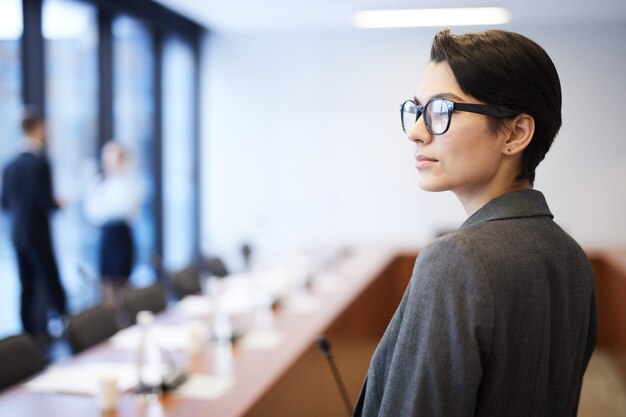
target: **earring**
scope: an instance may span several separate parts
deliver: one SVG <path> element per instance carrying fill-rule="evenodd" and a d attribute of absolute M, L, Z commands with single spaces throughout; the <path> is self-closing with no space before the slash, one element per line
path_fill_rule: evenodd
<path fill-rule="evenodd" d="M 507 149 L 508 152 L 511 152 L 511 149 Z"/>

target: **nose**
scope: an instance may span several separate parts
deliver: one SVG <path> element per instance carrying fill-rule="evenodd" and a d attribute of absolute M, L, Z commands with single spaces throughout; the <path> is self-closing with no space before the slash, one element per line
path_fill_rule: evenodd
<path fill-rule="evenodd" d="M 407 134 L 407 138 L 411 141 L 415 143 L 421 142 L 422 143 L 429 143 L 432 139 L 432 134 L 429 132 L 424 123 L 423 117 L 419 117 L 416 123 L 415 123 L 408 129 Z"/>

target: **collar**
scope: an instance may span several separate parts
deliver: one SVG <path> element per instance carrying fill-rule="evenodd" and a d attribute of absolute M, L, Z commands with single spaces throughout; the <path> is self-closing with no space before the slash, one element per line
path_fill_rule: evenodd
<path fill-rule="evenodd" d="M 518 218 L 545 216 L 554 217 L 550 211 L 544 196 L 541 192 L 533 189 L 517 191 L 504 194 L 493 199 L 479 209 L 474 213 L 461 225 L 461 229 L 480 223 L 496 220 Z"/>

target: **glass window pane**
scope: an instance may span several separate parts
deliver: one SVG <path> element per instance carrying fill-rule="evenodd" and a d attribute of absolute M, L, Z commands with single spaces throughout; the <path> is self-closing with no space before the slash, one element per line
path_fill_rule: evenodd
<path fill-rule="evenodd" d="M 48 136 L 48 150 L 53 170 L 53 181 L 56 197 L 66 204 L 53 218 L 53 232 L 60 272 L 72 307 L 92 301 L 85 298 L 86 284 L 93 290 L 95 286 L 78 274 L 78 264 L 87 265 L 94 272 L 96 263 L 97 230 L 84 219 L 83 196 L 89 182 L 96 174 L 98 94 L 97 49 L 97 16 L 95 7 L 84 2 L 65 0 L 46 0 L 43 4 L 42 26 L 45 43 L 45 70 L 47 130 Z"/>
<path fill-rule="evenodd" d="M 194 60 L 192 48 L 180 38 L 171 37 L 165 42 L 163 56 L 163 168 L 162 179 L 163 183 L 164 243 L 164 262 L 167 269 L 179 269 L 193 261 L 195 246 L 193 239 L 195 235 L 194 228 L 199 227 L 195 223 L 194 210 L 197 186 L 194 182 L 193 112 L 194 74 Z"/>
<path fill-rule="evenodd" d="M 124 16 L 115 19 L 112 26 L 113 42 L 113 92 L 114 104 L 113 108 L 114 136 L 128 150 L 132 168 L 136 171 L 142 183 L 145 194 L 140 212 L 133 223 L 133 235 L 137 252 L 133 280 L 142 283 L 155 279 L 150 260 L 155 252 L 155 219 L 153 207 L 154 199 L 154 174 L 152 168 L 152 163 L 154 144 L 154 94 L 153 49 L 151 32 L 141 21 Z"/>
<path fill-rule="evenodd" d="M 21 138 L 22 134 L 19 124 L 22 106 L 21 93 L 22 82 L 21 77 L 20 46 L 20 39 L 22 35 L 22 17 L 21 0 L 1 0 L 0 5 L 0 184 L 2 184 L 2 170 L 13 157 L 19 152 L 22 143 Z M 10 241 L 10 227 L 7 215 L 1 215 L 0 220 L 0 278 L 0 326 L 0 338 L 19 332 L 21 328 L 18 314 L 19 310 L 19 282 L 15 254 Z"/>

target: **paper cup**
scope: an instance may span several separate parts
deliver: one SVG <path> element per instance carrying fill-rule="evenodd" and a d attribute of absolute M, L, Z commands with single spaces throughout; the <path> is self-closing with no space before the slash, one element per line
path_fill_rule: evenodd
<path fill-rule="evenodd" d="M 99 407 L 103 411 L 107 411 L 116 409 L 119 395 L 118 383 L 116 377 L 112 375 L 103 375 L 98 378 L 98 387 L 96 395 L 96 401 Z"/>

